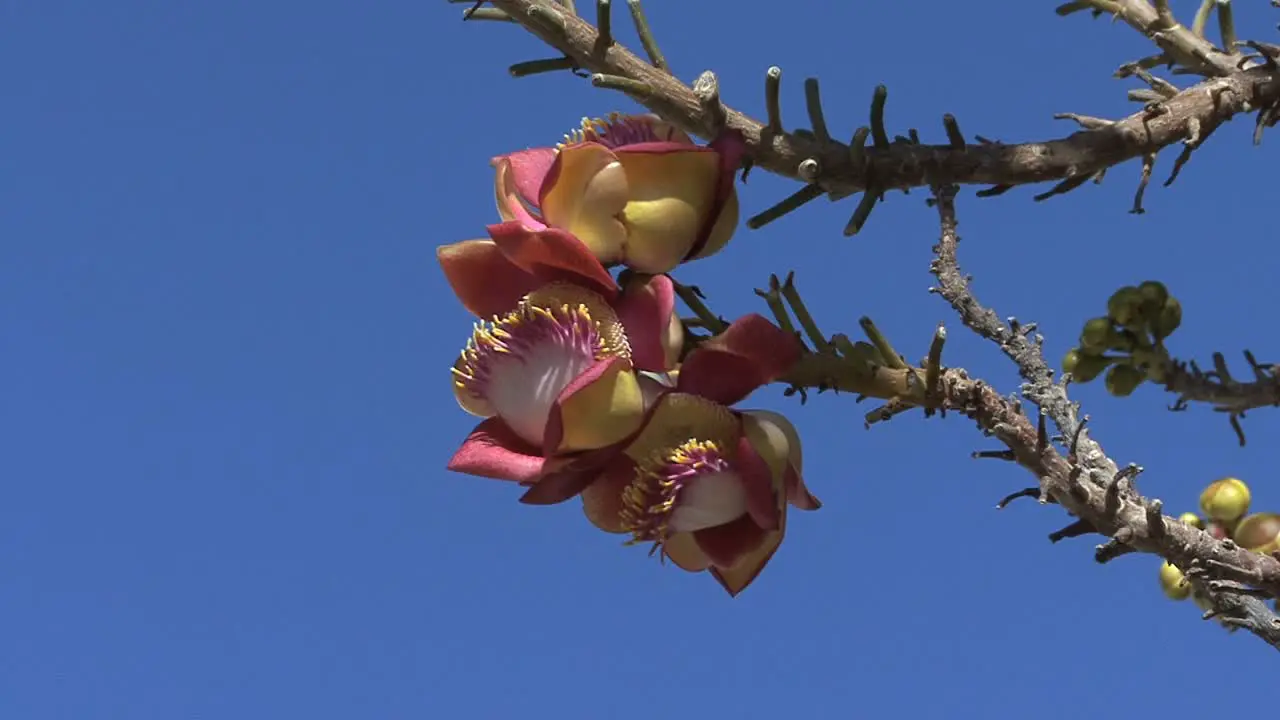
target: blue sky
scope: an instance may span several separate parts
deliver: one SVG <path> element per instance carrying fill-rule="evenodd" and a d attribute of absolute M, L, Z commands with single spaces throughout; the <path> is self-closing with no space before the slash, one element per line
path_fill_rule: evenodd
<path fill-rule="evenodd" d="M 460 7 L 427 0 L 184 3 L 0 2 L 0 158 L 0 438 L 0 716 L 8 719 L 343 718 L 850 717 L 1122 717 L 1159 708 L 1190 718 L 1217 710 L 1233 690 L 1273 683 L 1274 652 L 1252 638 L 1230 636 L 1160 595 L 1151 556 L 1094 564 L 1091 538 L 1050 545 L 1044 536 L 1068 520 L 1059 508 L 1022 504 L 997 513 L 994 501 L 1032 479 L 1021 469 L 968 456 L 990 446 L 965 420 L 903 417 L 868 432 L 851 397 L 822 395 L 803 407 L 770 387 L 747 403 L 789 412 L 805 437 L 806 479 L 826 507 L 792 517 L 788 541 L 755 585 L 732 601 L 708 576 L 683 574 L 591 528 L 575 505 L 522 507 L 515 486 L 445 472 L 444 463 L 475 421 L 454 405 L 446 373 L 471 328 L 434 261 L 436 245 L 479 236 L 493 219 L 490 156 L 556 140 L 582 117 L 633 106 L 566 73 L 513 80 L 505 67 L 549 52 L 515 26 L 459 22 Z M 994 13 L 958 3 L 827 3 L 803 13 L 760 2 L 649 2 L 649 14 L 668 59 L 686 81 L 713 67 L 729 104 L 761 115 L 764 69 L 782 65 L 786 124 L 802 124 L 802 78 L 821 76 L 829 126 L 840 136 L 863 122 L 874 85 L 888 84 L 890 130 L 942 142 L 941 113 L 956 113 L 964 132 L 1012 141 L 1070 133 L 1052 112 L 1118 116 L 1132 110 L 1111 70 L 1151 48 L 1124 25 L 1054 17 L 1051 3 L 1011 3 Z M 1142 217 L 1127 214 L 1139 168 L 1131 163 L 1068 197 L 1033 204 L 1029 188 L 987 200 L 961 195 L 962 262 L 984 302 L 1040 324 L 1055 362 L 1118 285 L 1162 278 L 1185 305 L 1174 352 L 1201 359 L 1250 347 L 1264 361 L 1280 355 L 1267 315 L 1275 272 L 1262 247 L 1273 224 L 1273 137 L 1253 149 L 1248 119 L 1219 131 L 1169 190 L 1152 185 Z M 995 349 L 962 332 L 944 302 L 926 292 L 937 218 L 918 191 L 892 195 L 854 240 L 839 235 L 853 204 L 821 201 L 760 231 L 741 230 L 726 252 L 680 270 L 726 316 L 764 309 L 750 290 L 791 269 L 825 331 L 855 334 L 857 317 L 869 313 L 909 357 L 922 357 L 937 321 L 953 328 L 945 358 L 1013 391 L 1017 378 Z M 1250 446 L 1240 450 L 1224 418 L 1202 407 L 1178 415 L 1163 410 L 1170 398 L 1149 387 L 1116 401 L 1097 383 L 1074 390 L 1114 459 L 1146 466 L 1141 486 L 1175 512 L 1192 509 L 1202 485 L 1229 473 L 1251 482 L 1258 509 L 1280 509 L 1274 476 L 1276 413 L 1249 417 Z M 794 190 L 793 183 L 758 173 L 740 190 L 746 216 Z M 1259 8 L 1237 12 L 1243 36 L 1267 36 L 1276 20 Z"/>

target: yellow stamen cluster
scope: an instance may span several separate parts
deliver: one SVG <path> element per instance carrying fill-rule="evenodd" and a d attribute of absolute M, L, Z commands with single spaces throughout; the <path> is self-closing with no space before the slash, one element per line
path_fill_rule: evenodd
<path fill-rule="evenodd" d="M 690 438 L 669 451 L 657 451 L 638 466 L 635 480 L 623 492 L 620 516 L 623 528 L 634 535 L 627 543 L 654 542 L 655 548 L 663 542 L 669 533 L 669 519 L 678 501 L 680 488 L 691 479 L 700 474 L 724 470 L 724 454 L 715 442 Z"/>
<path fill-rule="evenodd" d="M 503 316 L 495 316 L 489 323 L 477 323 L 460 359 L 452 369 L 456 388 L 468 394 L 482 399 L 493 361 L 503 356 L 519 357 L 541 342 L 553 342 L 577 347 L 597 360 L 612 357 L 630 358 L 631 350 L 621 323 L 616 314 L 604 299 L 592 291 L 566 283 L 551 283 L 527 295 L 516 309 Z"/>
<path fill-rule="evenodd" d="M 631 359 L 631 349 L 622 324 L 616 313 L 604 298 L 592 291 L 570 283 L 554 282 L 541 287 L 526 296 L 523 303 L 548 309 L 565 311 L 567 307 L 579 308 L 594 322 L 595 328 L 601 339 L 602 348 L 597 357 L 620 357 Z"/>
<path fill-rule="evenodd" d="M 578 128 L 565 135 L 563 141 L 555 146 L 558 150 L 573 145 L 589 142 L 596 142 L 612 147 L 642 142 L 671 141 L 676 134 L 675 129 L 668 124 L 648 116 L 627 116 L 615 111 L 606 118 L 583 118 Z"/>

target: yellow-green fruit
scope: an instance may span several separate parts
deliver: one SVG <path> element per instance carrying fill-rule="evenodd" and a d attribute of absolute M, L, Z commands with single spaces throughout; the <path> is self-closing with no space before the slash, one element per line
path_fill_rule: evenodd
<path fill-rule="evenodd" d="M 1073 349 L 1064 356 L 1062 366 L 1063 372 L 1070 373 L 1076 382 L 1088 382 L 1096 378 L 1108 366 L 1110 361 L 1098 355 L 1084 353 L 1077 349 Z"/>
<path fill-rule="evenodd" d="M 1136 328 L 1141 326 L 1141 309 L 1143 298 L 1141 291 L 1135 286 L 1125 286 L 1115 292 L 1109 299 L 1107 304 L 1109 317 L 1118 324 L 1124 327 Z"/>
<path fill-rule="evenodd" d="M 1146 378 L 1145 373 L 1129 365 L 1115 365 L 1108 371 L 1105 380 L 1105 385 L 1108 392 L 1117 397 L 1124 397 L 1130 395 Z"/>
<path fill-rule="evenodd" d="M 1190 512 L 1185 512 L 1177 518 L 1184 524 L 1200 529 L 1204 529 L 1204 524 L 1200 517 L 1194 513 Z"/>
<path fill-rule="evenodd" d="M 1106 350 L 1110 342 L 1113 331 L 1111 320 L 1106 317 L 1092 318 L 1085 324 L 1080 337 L 1080 344 L 1082 349 L 1098 352 Z"/>
<path fill-rule="evenodd" d="M 1138 289 L 1142 296 L 1142 308 L 1144 316 L 1149 320 L 1154 318 L 1163 306 L 1165 302 L 1170 296 L 1165 285 L 1157 281 L 1150 280 L 1139 284 Z"/>
<path fill-rule="evenodd" d="M 1280 514 L 1272 513 L 1255 513 L 1244 517 L 1236 527 L 1233 533 L 1233 540 L 1242 547 L 1259 553 L 1268 554 L 1280 549 Z"/>
<path fill-rule="evenodd" d="M 1227 477 L 1218 480 L 1207 486 L 1200 496 L 1200 508 L 1205 515 L 1219 523 L 1230 524 L 1247 514 L 1251 498 L 1250 490 L 1244 482 L 1234 477 Z"/>
<path fill-rule="evenodd" d="M 1165 595 L 1171 599 L 1177 601 L 1185 600 L 1191 595 L 1192 587 L 1183 574 L 1177 567 L 1166 561 L 1162 564 L 1159 573 L 1160 584 Z"/>
<path fill-rule="evenodd" d="M 1160 340 L 1172 334 L 1180 325 L 1182 318 L 1182 310 L 1179 300 L 1170 296 L 1165 302 L 1160 312 L 1151 322 L 1152 331 L 1156 338 Z"/>

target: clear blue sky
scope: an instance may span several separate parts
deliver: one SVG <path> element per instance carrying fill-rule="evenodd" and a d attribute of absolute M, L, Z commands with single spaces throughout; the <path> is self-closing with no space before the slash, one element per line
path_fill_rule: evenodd
<path fill-rule="evenodd" d="M 436 245 L 478 236 L 494 218 L 489 157 L 511 149 L 554 142 L 582 117 L 633 106 L 568 74 L 511 80 L 505 67 L 549 52 L 515 26 L 459 22 L 460 7 L 429 0 L 179 3 L 172 2 L 0 2 L 0 548 L 0 715 L 4 720 L 370 718 L 920 717 L 1065 718 L 1214 713 L 1237 688 L 1273 687 L 1275 653 L 1254 639 L 1230 636 L 1159 595 L 1154 557 L 1093 563 L 1094 537 L 1050 546 L 1044 536 L 1068 520 L 1060 509 L 1027 503 L 997 513 L 994 501 L 1032 479 L 1017 467 L 967 457 L 990 446 L 966 420 L 905 417 L 867 432 L 852 397 L 821 395 L 803 408 L 770 387 L 747 404 L 788 411 L 805 437 L 807 482 L 826 507 L 792 517 L 788 541 L 754 586 L 733 601 L 707 576 L 681 573 L 590 527 L 576 505 L 522 507 L 515 486 L 445 472 L 444 463 L 475 421 L 453 404 L 447 371 L 471 328 L 433 259 Z M 965 132 L 1011 141 L 1069 133 L 1054 111 L 1119 116 L 1132 110 L 1111 70 L 1152 48 L 1123 25 L 1054 17 L 1051 2 L 1012 3 L 988 13 L 960 3 L 821 3 L 805 13 L 762 2 L 649 2 L 649 13 L 668 58 L 685 80 L 714 67 L 730 104 L 761 114 L 764 69 L 782 65 L 787 126 L 802 123 L 802 78 L 821 75 L 829 124 L 842 136 L 863 122 L 874 84 L 888 83 L 891 130 L 942 141 L 941 113 L 955 112 Z M 1170 190 L 1152 185 L 1143 217 L 1127 214 L 1139 168 L 1131 163 L 1069 197 L 1033 204 L 1029 188 L 987 201 L 961 196 L 962 261 L 983 301 L 1041 324 L 1055 362 L 1116 286 L 1153 277 L 1164 279 L 1186 308 L 1173 348 L 1195 358 L 1250 347 L 1264 360 L 1280 357 L 1270 313 L 1275 270 L 1270 258 L 1275 136 L 1251 148 L 1251 119 L 1220 131 Z M 919 192 L 892 195 L 857 239 L 839 236 L 852 205 L 821 202 L 755 233 L 743 228 L 725 253 L 681 270 L 727 316 L 763 309 L 750 289 L 791 268 L 827 332 L 855 333 L 857 316 L 870 313 L 910 357 L 922 356 L 938 320 L 953 327 L 946 357 L 1013 391 L 1016 377 L 997 351 L 962 332 L 942 300 L 926 292 L 937 220 Z M 1153 387 L 1118 402 L 1095 384 L 1074 391 L 1112 456 L 1147 466 L 1141 486 L 1175 512 L 1192 509 L 1203 484 L 1229 473 L 1251 482 L 1259 508 L 1280 509 L 1274 466 L 1277 413 L 1261 411 L 1246 422 L 1253 443 L 1240 450 L 1224 418 L 1202 407 L 1176 415 Z M 796 187 L 761 173 L 741 190 L 745 217 Z M 1242 36 L 1269 36 L 1275 18 L 1256 8 L 1240 9 Z"/>

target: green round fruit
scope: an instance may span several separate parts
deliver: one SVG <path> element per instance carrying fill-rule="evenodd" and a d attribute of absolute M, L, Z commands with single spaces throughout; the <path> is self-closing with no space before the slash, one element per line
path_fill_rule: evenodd
<path fill-rule="evenodd" d="M 1107 372 L 1105 383 L 1107 391 L 1116 397 L 1124 397 L 1130 395 L 1146 378 L 1145 373 L 1130 365 L 1115 365 Z"/>

